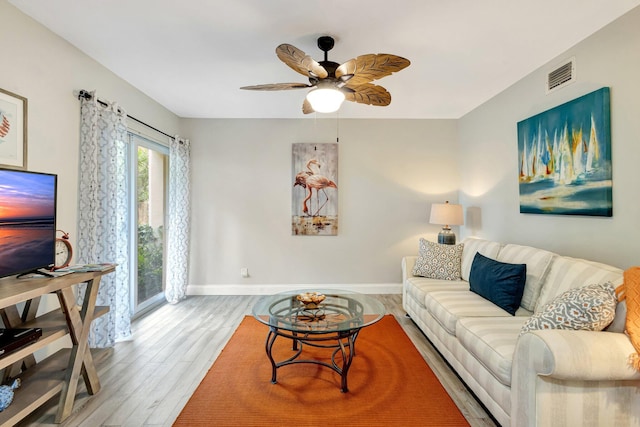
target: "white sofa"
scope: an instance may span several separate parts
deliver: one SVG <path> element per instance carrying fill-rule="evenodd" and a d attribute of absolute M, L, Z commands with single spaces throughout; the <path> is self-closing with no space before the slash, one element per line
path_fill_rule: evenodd
<path fill-rule="evenodd" d="M 605 331 L 541 330 L 531 331 L 518 337 L 523 324 L 536 311 L 565 291 L 582 286 L 610 281 L 615 287 L 622 282 L 622 271 L 611 266 L 563 256 L 531 247 L 474 239 L 465 239 L 461 259 L 461 280 L 449 281 L 413 276 L 412 271 L 418 256 L 408 256 L 402 259 L 403 283 L 403 308 L 497 421 L 504 427 L 549 426 L 640 426 L 640 373 L 627 366 L 627 358 L 635 350 L 624 330 L 626 312 L 624 303 L 617 304 L 615 320 Z M 471 266 L 476 252 L 502 262 L 527 264 L 526 282 L 521 305 L 514 316 L 471 291 L 468 283 Z"/>

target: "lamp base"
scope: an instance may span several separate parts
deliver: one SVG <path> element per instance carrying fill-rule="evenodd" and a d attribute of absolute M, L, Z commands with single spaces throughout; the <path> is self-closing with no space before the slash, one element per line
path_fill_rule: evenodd
<path fill-rule="evenodd" d="M 438 243 L 441 244 L 454 245 L 456 242 L 456 236 L 454 232 L 449 228 L 443 228 L 439 234 L 438 235 Z"/>

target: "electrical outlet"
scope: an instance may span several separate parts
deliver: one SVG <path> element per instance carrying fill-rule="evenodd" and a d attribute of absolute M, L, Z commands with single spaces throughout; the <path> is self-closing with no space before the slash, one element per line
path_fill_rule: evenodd
<path fill-rule="evenodd" d="M 244 267 L 240 270 L 241 277 L 246 278 L 250 277 L 249 276 L 248 268 Z"/>

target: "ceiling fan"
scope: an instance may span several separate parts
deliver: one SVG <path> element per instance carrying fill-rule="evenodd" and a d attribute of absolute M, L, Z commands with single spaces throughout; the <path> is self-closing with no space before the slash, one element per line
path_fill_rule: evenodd
<path fill-rule="evenodd" d="M 304 114 L 316 112 L 333 112 L 339 108 L 343 100 L 359 103 L 378 106 L 388 106 L 391 101 L 391 94 L 384 88 L 371 82 L 399 71 L 410 65 L 410 61 L 402 57 L 389 54 L 367 54 L 351 59 L 340 65 L 328 60 L 328 53 L 334 46 L 334 39 L 329 36 L 318 37 L 317 45 L 324 53 L 324 60 L 319 63 L 304 52 L 289 44 L 281 44 L 276 49 L 277 57 L 295 71 L 309 78 L 309 83 L 281 83 L 244 86 L 239 89 L 271 91 L 312 88 L 305 99 L 302 108 Z M 322 102 L 326 100 L 330 105 L 325 106 Z"/>

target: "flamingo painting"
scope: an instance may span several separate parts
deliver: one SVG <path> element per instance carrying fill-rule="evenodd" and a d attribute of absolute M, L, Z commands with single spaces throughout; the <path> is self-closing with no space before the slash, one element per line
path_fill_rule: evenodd
<path fill-rule="evenodd" d="M 312 159 L 308 161 L 306 165 L 307 171 L 302 171 L 297 174 L 295 179 L 294 186 L 294 187 L 298 185 L 304 188 L 306 188 L 306 178 L 314 174 L 314 172 L 311 168 L 311 164 L 318 165 L 319 168 L 319 163 L 316 159 Z"/>
<path fill-rule="evenodd" d="M 311 167 L 311 165 L 315 165 L 319 170 L 321 167 L 320 163 L 315 159 L 310 159 L 306 165 L 307 171 L 299 172 L 296 176 L 294 186 L 300 186 L 308 190 L 308 196 L 303 200 L 302 209 L 303 213 L 309 215 L 309 209 L 307 205 L 311 198 L 314 188 L 316 191 L 316 211 L 311 216 L 318 216 L 322 208 L 326 205 L 329 200 L 329 198 L 324 188 L 337 188 L 337 185 L 326 177 L 315 173 Z M 321 189 L 325 197 L 323 204 L 320 207 L 319 194 Z"/>
<path fill-rule="evenodd" d="M 293 191 L 292 196 L 294 212 L 292 218 L 293 234 L 330 235 L 337 235 L 337 144 L 306 144 L 293 144 Z"/>
<path fill-rule="evenodd" d="M 308 190 L 308 194 L 303 203 L 303 212 L 308 214 L 309 212 L 306 204 L 311 198 L 313 189 L 317 190 L 316 191 L 316 205 L 317 209 L 313 215 L 314 216 L 319 215 L 321 209 L 326 205 L 329 200 L 329 198 L 324 188 L 336 188 L 337 190 L 337 185 L 326 177 L 324 176 L 314 174 L 306 178 L 306 185 Z M 326 199 L 320 207 L 319 200 L 319 192 L 321 189 Z"/>

